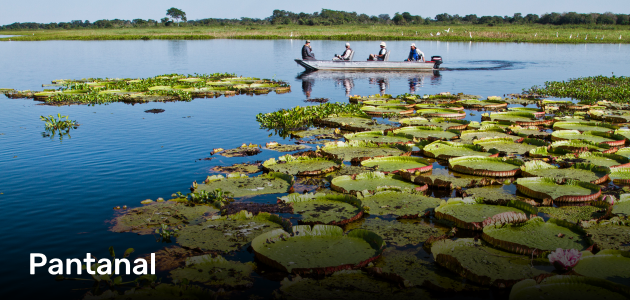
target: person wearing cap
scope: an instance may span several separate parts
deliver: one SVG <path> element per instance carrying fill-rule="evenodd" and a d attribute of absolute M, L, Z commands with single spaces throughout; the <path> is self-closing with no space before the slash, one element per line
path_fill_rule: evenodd
<path fill-rule="evenodd" d="M 381 49 L 378 54 L 370 54 L 368 60 L 375 61 L 373 60 L 384 61 L 386 54 L 388 50 L 386 48 L 386 44 L 385 42 L 381 42 L 380 45 Z"/>
<path fill-rule="evenodd" d="M 350 48 L 350 44 L 348 43 L 345 44 L 346 49 L 344 51 L 341 56 L 337 55 L 333 58 L 334 61 L 343 60 L 349 60 L 353 50 Z"/>
<path fill-rule="evenodd" d="M 411 47 L 410 52 L 408 58 L 404 61 L 420 61 L 425 62 L 424 55 L 424 53 L 418 49 L 417 48 L 415 44 L 416 43 L 412 43 L 410 49 Z"/>
<path fill-rule="evenodd" d="M 305 60 L 316 60 L 315 57 L 315 56 L 310 45 L 310 40 L 306 40 L 306 42 L 302 49 L 302 59 Z"/>

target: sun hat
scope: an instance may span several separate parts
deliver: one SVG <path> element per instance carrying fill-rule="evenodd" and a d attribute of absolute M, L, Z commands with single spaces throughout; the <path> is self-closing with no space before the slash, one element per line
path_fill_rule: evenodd
<path fill-rule="evenodd" d="M 349 46 L 350 46 L 350 43 L 347 43 L 344 45 Z"/>
<path fill-rule="evenodd" d="M 310 40 L 306 40 L 306 43 L 310 43 Z"/>
<path fill-rule="evenodd" d="M 381 42 L 380 45 L 381 46 L 382 46 L 386 47 L 386 43 L 385 42 Z"/>
<path fill-rule="evenodd" d="M 415 43 L 412 43 L 411 46 L 415 47 L 416 46 Z"/>

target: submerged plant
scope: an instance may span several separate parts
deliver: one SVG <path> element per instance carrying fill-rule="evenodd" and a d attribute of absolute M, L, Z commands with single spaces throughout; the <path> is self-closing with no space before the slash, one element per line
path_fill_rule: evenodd
<path fill-rule="evenodd" d="M 71 129 L 76 129 L 79 125 L 76 121 L 70 120 L 68 116 L 62 116 L 58 113 L 56 117 L 52 115 L 46 116 L 40 116 L 40 119 L 45 122 L 45 131 L 42 136 L 50 136 L 52 139 L 58 133 L 61 141 L 64 135 L 68 135 L 70 137 L 69 133 Z"/>
<path fill-rule="evenodd" d="M 581 252 L 575 249 L 566 249 L 557 248 L 556 251 L 552 251 L 548 256 L 550 263 L 553 264 L 556 269 L 563 271 L 569 271 L 573 269 L 577 264 L 582 256 Z"/>

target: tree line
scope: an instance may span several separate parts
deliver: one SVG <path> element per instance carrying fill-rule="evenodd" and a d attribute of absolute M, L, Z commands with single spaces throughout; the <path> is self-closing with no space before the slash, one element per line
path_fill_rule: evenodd
<path fill-rule="evenodd" d="M 171 8 L 165 17 L 159 20 L 150 19 L 146 20 L 141 19 L 125 20 L 116 19 L 110 20 L 98 20 L 94 22 L 79 20 L 74 20 L 70 22 L 48 23 L 23 22 L 0 26 L 0 30 L 39 29 L 64 29 L 97 28 L 143 27 L 166 26 L 211 26 L 218 25 L 222 26 L 233 25 L 300 25 L 311 26 L 377 24 L 390 25 L 472 24 L 478 24 L 490 26 L 504 24 L 541 24 L 564 25 L 587 25 L 591 24 L 604 25 L 630 25 L 630 15 L 625 14 L 603 13 L 578 13 L 574 12 L 560 13 L 546 13 L 541 16 L 534 14 L 528 14 L 524 16 L 520 13 L 516 13 L 512 16 L 479 16 L 472 14 L 461 16 L 457 14 L 453 15 L 445 13 L 439 14 L 432 18 L 413 15 L 409 12 L 395 13 L 393 17 L 388 14 L 381 14 L 377 16 L 357 13 L 324 9 L 320 12 L 308 13 L 297 13 L 281 10 L 274 10 L 271 16 L 262 19 L 256 18 L 225 19 L 215 18 L 210 18 L 194 20 L 187 20 L 184 12 L 178 9 Z"/>

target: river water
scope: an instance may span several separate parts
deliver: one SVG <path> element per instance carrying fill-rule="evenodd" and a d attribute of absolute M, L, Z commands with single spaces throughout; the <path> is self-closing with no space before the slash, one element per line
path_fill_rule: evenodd
<path fill-rule="evenodd" d="M 630 45 L 554 45 L 540 44 L 415 42 L 427 56 L 442 55 L 445 69 L 437 74 L 389 73 L 381 74 L 363 73 L 353 74 L 315 73 L 307 74 L 292 60 L 299 56 L 303 40 L 260 41 L 240 40 L 210 40 L 206 41 L 76 41 L 0 42 L 0 88 L 37 90 L 54 79 L 100 77 L 135 78 L 171 73 L 197 73 L 232 72 L 239 75 L 286 80 L 292 85 L 292 93 L 200 99 L 188 102 L 130 105 L 118 103 L 108 105 L 50 107 L 31 100 L 0 98 L 0 227 L 3 231 L 1 264 L 2 294 L 14 298 L 51 294 L 78 299 L 84 291 L 69 292 L 71 288 L 90 287 L 85 283 L 57 282 L 42 269 L 35 275 L 29 275 L 29 253 L 44 253 L 49 258 L 83 258 L 88 251 L 97 257 L 107 257 L 107 247 L 113 246 L 119 253 L 132 246 L 138 255 L 154 252 L 164 247 L 151 236 L 140 236 L 130 233 L 113 233 L 108 230 L 115 205 L 139 206 L 141 200 L 168 196 L 175 191 L 185 192 L 193 180 L 202 181 L 213 166 L 278 157 L 278 152 L 268 151 L 251 158 L 216 158 L 210 161 L 194 161 L 208 156 L 212 148 L 233 148 L 245 143 L 263 144 L 280 138 L 260 128 L 254 117 L 258 113 L 304 105 L 305 98 L 328 98 L 332 101 L 347 102 L 347 95 L 386 93 L 397 95 L 404 93 L 429 94 L 445 92 L 490 96 L 516 92 L 549 81 L 596 75 L 630 75 Z M 44 125 L 38 116 L 59 113 L 77 121 L 82 125 L 61 141 L 42 136 Z M 313 50 L 318 58 L 330 58 L 342 52 L 344 41 L 312 41 Z M 357 61 L 378 50 L 378 42 L 351 42 Z M 390 41 L 391 60 L 401 60 L 407 57 L 409 42 Z M 265 289 L 265 284 L 275 288 L 277 284 L 260 278 L 255 289 Z M 163 114 L 148 114 L 143 111 L 155 108 L 165 109 Z M 275 197 L 263 197 L 258 201 L 273 201 Z"/>

